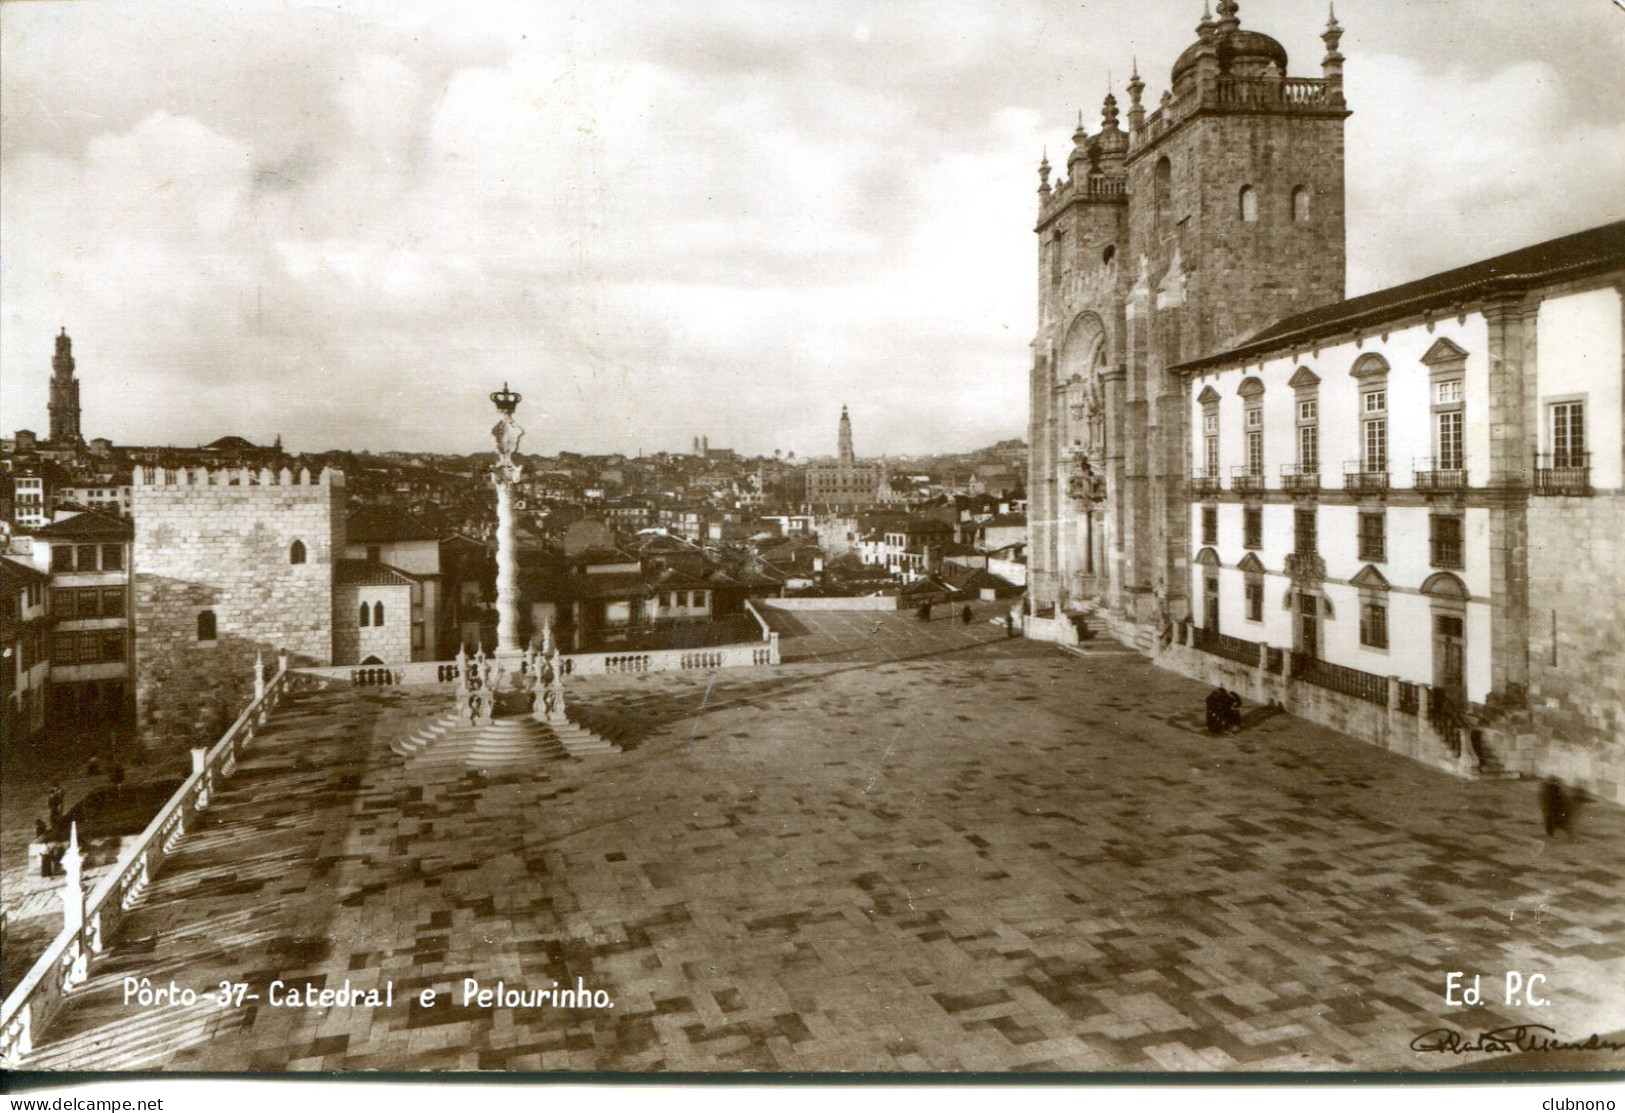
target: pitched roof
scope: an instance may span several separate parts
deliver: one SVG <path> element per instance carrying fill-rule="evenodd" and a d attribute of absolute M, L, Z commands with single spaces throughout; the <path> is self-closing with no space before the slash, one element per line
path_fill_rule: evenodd
<path fill-rule="evenodd" d="M 339 586 L 410 586 L 417 582 L 413 576 L 393 566 L 378 562 L 355 559 L 342 559 L 334 563 L 334 583 Z"/>
<path fill-rule="evenodd" d="M 48 584 L 51 576 L 29 565 L 15 560 L 9 557 L 0 557 L 0 585 L 9 588 L 25 586 L 29 584 Z"/>
<path fill-rule="evenodd" d="M 35 536 L 53 540 L 100 541 L 129 540 L 133 538 L 133 527 L 130 522 L 95 510 L 84 510 L 62 520 L 49 524 L 34 531 Z"/>
<path fill-rule="evenodd" d="M 441 534 L 410 514 L 391 508 L 379 506 L 368 506 L 351 513 L 346 521 L 346 538 L 349 543 L 374 543 L 440 540 Z"/>
<path fill-rule="evenodd" d="M 1312 341 L 1428 309 L 1445 309 L 1500 292 L 1519 290 L 1538 283 L 1577 278 L 1625 266 L 1625 220 L 1548 241 L 1377 292 L 1345 300 L 1282 319 L 1234 347 L 1174 365 L 1174 370 L 1191 370 L 1284 349 L 1309 345 Z"/>

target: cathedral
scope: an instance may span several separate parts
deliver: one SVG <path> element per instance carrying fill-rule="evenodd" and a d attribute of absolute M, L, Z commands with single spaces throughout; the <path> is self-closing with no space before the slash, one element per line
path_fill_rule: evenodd
<path fill-rule="evenodd" d="M 1125 131 L 1115 97 L 1107 94 L 1098 131 L 1091 135 L 1080 117 L 1062 179 L 1054 182 L 1047 156 L 1039 169 L 1039 326 L 1033 345 L 1030 402 L 1030 599 L 1040 613 L 1094 607 L 1125 637 L 1148 648 L 1152 637 L 1188 615 L 1187 404 L 1176 364 L 1233 344 L 1289 315 L 1343 299 L 1345 273 L 1343 56 L 1337 51 L 1342 31 L 1333 16 L 1321 37 L 1327 46 L 1319 77 L 1288 76 L 1288 54 L 1273 37 L 1242 27 L 1236 2 L 1226 0 L 1197 24 L 1197 39 L 1178 57 L 1159 103 L 1148 110 L 1137 66 L 1128 87 Z"/>
<path fill-rule="evenodd" d="M 1625 447 L 1625 221 L 1582 231 L 1352 299 L 1345 298 L 1343 29 L 1330 18 L 1319 77 L 1289 76 L 1287 54 L 1274 38 L 1241 27 L 1237 3 L 1227 0 L 1202 19 L 1153 112 L 1137 71 L 1130 81 L 1126 131 L 1109 94 L 1095 135 L 1080 124 L 1060 182 L 1046 160 L 1039 165 L 1039 320 L 1030 379 L 1029 636 L 1075 641 L 1081 613 L 1166 667 L 1460 775 L 1553 777 L 1608 799 L 1625 800 L 1624 597 Z"/>

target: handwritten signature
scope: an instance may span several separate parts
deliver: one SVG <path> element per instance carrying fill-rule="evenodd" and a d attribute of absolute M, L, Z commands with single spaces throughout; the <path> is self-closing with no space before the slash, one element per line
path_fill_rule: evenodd
<path fill-rule="evenodd" d="M 1583 1041 L 1563 1041 L 1555 1038 L 1555 1030 L 1547 1026 L 1534 1024 L 1510 1026 L 1481 1032 L 1471 1041 L 1459 1031 L 1449 1028 L 1438 1028 L 1419 1035 L 1411 1041 L 1410 1047 L 1413 1051 L 1464 1054 L 1475 1052 L 1548 1051 L 1566 1050 L 1593 1051 L 1625 1050 L 1625 1043 L 1607 1040 L 1594 1033 Z"/>

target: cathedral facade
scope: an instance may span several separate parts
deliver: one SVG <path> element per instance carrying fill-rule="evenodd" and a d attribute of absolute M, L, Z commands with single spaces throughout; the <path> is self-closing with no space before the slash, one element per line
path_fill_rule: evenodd
<path fill-rule="evenodd" d="M 1189 617 L 1188 406 L 1177 364 L 1238 342 L 1283 317 L 1343 299 L 1345 274 L 1343 58 L 1337 48 L 1343 31 L 1333 18 L 1322 36 L 1326 49 L 1319 77 L 1289 77 L 1286 50 L 1268 35 L 1241 27 L 1237 3 L 1227 0 L 1196 26 L 1197 40 L 1179 56 L 1159 105 L 1148 110 L 1136 66 L 1124 128 L 1115 97 L 1108 94 L 1094 135 L 1080 121 L 1061 181 L 1052 181 L 1047 155 L 1039 170 L 1039 318 L 1030 379 L 1029 535 L 1030 599 L 1039 612 L 1094 606 L 1122 635 L 1145 647 L 1170 624 Z"/>

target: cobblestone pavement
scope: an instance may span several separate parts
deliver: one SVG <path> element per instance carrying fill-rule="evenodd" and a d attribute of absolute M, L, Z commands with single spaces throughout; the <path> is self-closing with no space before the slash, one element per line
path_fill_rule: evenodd
<path fill-rule="evenodd" d="M 1411 1040 L 1441 1026 L 1475 1034 L 1511 1022 L 1547 1024 L 1567 1039 L 1625 1029 L 1625 814 L 1594 804 L 1572 842 L 1542 837 L 1532 784 L 1464 782 L 1281 715 L 1223 740 L 1199 732 L 1202 688 L 1109 647 L 1081 656 L 1015 639 L 989 624 L 926 628 L 907 617 L 847 614 L 804 625 L 852 659 L 752 670 L 580 680 L 572 698 L 613 724 L 628 752 L 596 762 L 559 761 L 530 776 L 483 780 L 401 762 L 386 747 L 394 732 L 441 709 L 445 696 L 421 690 L 292 696 L 199 831 L 189 836 L 31 1066 L 197 1070 L 329 1069 L 1103 1071 L 1422 1069 L 1495 1064 L 1495 1055 L 1416 1053 Z M 489 989 L 584 987 L 605 992 L 613 1007 L 502 1008 L 460 1003 L 465 978 Z M 204 990 L 238 980 L 262 997 L 239 1007 L 125 1004 L 124 976 Z M 392 1007 L 271 1008 L 264 995 L 276 978 L 294 986 L 394 988 Z M 1500 981 L 1507 970 L 1544 974 L 1544 1008 L 1504 1005 Z M 1446 975 L 1484 974 L 1484 1004 L 1447 1005 Z M 1591 1052 L 1584 1066 L 1625 1068 L 1621 1053 Z"/>

